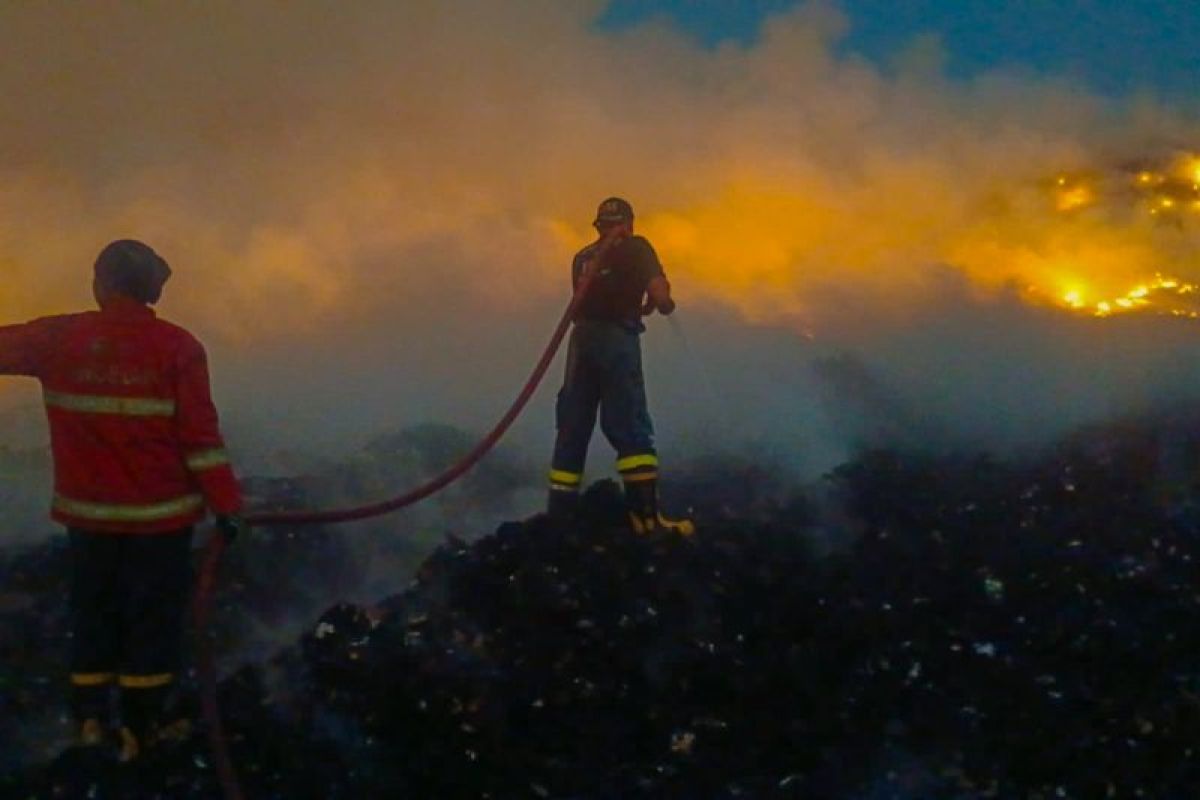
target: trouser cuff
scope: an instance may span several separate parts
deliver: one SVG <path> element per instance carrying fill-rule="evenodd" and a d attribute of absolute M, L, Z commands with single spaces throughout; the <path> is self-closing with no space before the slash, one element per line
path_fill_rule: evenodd
<path fill-rule="evenodd" d="M 106 723 L 111 715 L 112 689 L 116 676 L 112 673 L 72 673 L 71 678 L 71 690 L 70 705 L 73 718 L 79 723 L 89 719 L 96 719 Z"/>
<path fill-rule="evenodd" d="M 577 493 L 580 489 L 583 476 L 582 472 L 567 470 L 555 469 L 551 469 L 548 476 L 549 483 L 549 487 L 552 491 Z"/>
<path fill-rule="evenodd" d="M 167 702 L 173 687 L 174 676 L 171 672 L 149 675 L 122 675 L 119 679 L 121 690 L 121 715 L 123 725 L 131 730 L 141 740 L 162 722 Z"/>

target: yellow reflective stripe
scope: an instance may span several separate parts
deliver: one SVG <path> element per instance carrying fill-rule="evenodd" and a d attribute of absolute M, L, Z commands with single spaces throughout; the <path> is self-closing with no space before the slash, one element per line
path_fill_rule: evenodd
<path fill-rule="evenodd" d="M 113 681 L 115 677 L 114 673 L 73 673 L 70 677 L 71 683 L 76 686 L 86 687 L 104 685 Z"/>
<path fill-rule="evenodd" d="M 56 495 L 54 499 L 54 509 L 69 516 L 98 521 L 137 522 L 151 522 L 178 516 L 203 508 L 203 498 L 199 495 L 189 495 L 160 503 L 145 505 L 132 505 L 102 504 L 80 501 Z"/>
<path fill-rule="evenodd" d="M 653 454 L 641 454 L 618 459 L 616 463 L 618 472 L 624 472 L 641 467 L 657 467 L 659 463 L 657 456 Z"/>
<path fill-rule="evenodd" d="M 176 405 L 174 400 L 170 399 L 146 397 L 122 397 L 75 394 L 48 391 L 43 394 L 46 406 L 75 412 L 137 416 L 161 416 L 170 417 L 175 414 Z"/>
<path fill-rule="evenodd" d="M 642 482 L 646 481 L 657 480 L 658 476 L 657 471 L 650 471 L 646 472 L 630 473 L 622 476 L 623 482 L 628 483 Z"/>
<path fill-rule="evenodd" d="M 126 688 L 156 688 L 170 684 L 174 677 L 174 673 L 159 673 L 161 674 L 141 675 L 121 675 L 118 680 L 121 687 Z"/>
<path fill-rule="evenodd" d="M 186 464 L 189 469 L 193 471 L 201 471 L 224 465 L 229 463 L 228 455 L 225 449 L 221 448 L 215 448 L 208 450 L 194 453 L 186 458 Z"/>
<path fill-rule="evenodd" d="M 550 482 L 569 486 L 578 486 L 582 480 L 582 473 L 578 473 L 561 470 L 551 469 L 549 473 L 549 478 Z"/>

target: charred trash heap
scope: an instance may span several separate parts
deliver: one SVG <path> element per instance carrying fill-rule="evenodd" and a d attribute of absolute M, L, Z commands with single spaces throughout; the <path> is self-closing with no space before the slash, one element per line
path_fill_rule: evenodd
<path fill-rule="evenodd" d="M 881 452 L 866 455 L 829 476 L 840 528 L 853 534 L 830 554 L 814 554 L 811 533 L 831 524 L 806 497 L 758 505 L 751 521 L 723 516 L 702 478 L 690 487 L 713 506 L 695 539 L 645 541 L 623 527 L 617 489 L 606 481 L 590 488 L 579 524 L 555 531 L 542 519 L 507 524 L 473 544 L 450 539 L 426 560 L 408 590 L 372 608 L 341 605 L 328 609 L 295 646 L 224 681 L 221 696 L 234 758 L 249 798 L 983 798 L 1192 798 L 1200 791 L 1200 589 L 1197 515 L 1185 503 L 1163 501 L 1161 484 L 1145 458 L 1148 432 L 1124 430 L 1072 440 L 1037 459 L 1011 465 L 980 457 L 920 457 Z M 12 797 L 220 797 L 202 734 L 127 771 L 85 753 L 69 751 L 47 766 L 11 774 L 2 785 Z"/>

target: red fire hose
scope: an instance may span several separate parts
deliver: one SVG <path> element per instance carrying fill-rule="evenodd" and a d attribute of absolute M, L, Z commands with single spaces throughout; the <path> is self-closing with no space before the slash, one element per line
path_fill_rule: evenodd
<path fill-rule="evenodd" d="M 468 453 L 442 473 L 408 492 L 382 502 L 353 508 L 312 511 L 259 512 L 248 515 L 245 521 L 250 525 L 300 525 L 343 522 L 372 518 L 409 506 L 438 492 L 468 472 L 501 438 L 525 407 L 543 378 L 569 328 L 578 307 L 592 279 L 590 268 L 584 272 L 550 340 L 521 391 L 495 427 Z M 230 755 L 222 725 L 218 700 L 215 661 L 208 635 L 220 562 L 227 543 L 223 535 L 213 534 L 204 552 L 194 595 L 193 615 L 198 641 L 197 667 L 200 690 L 202 716 L 206 724 L 215 770 L 227 800 L 243 800 L 243 795 Z M 596 265 L 600 259 L 595 257 L 591 263 Z"/>

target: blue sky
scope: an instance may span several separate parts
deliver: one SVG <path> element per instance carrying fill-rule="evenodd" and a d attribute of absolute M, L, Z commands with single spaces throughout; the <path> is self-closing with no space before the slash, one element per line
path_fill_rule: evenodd
<path fill-rule="evenodd" d="M 961 79 L 1001 66 L 1072 77 L 1112 96 L 1147 88 L 1166 96 L 1194 102 L 1200 83 L 1200 0 L 842 0 L 837 4 L 851 17 L 851 30 L 842 46 L 884 65 L 917 34 L 936 33 L 946 48 L 948 73 Z M 652 16 L 667 16 L 707 44 L 731 39 L 751 44 L 764 17 L 794 7 L 799 0 L 613 0 L 600 22 L 601 26 L 620 29 Z"/>

